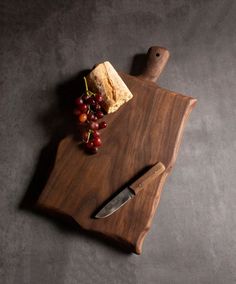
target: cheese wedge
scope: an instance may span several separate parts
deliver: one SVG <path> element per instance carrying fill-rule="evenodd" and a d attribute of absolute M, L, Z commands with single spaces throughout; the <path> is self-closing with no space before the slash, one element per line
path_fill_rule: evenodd
<path fill-rule="evenodd" d="M 107 113 L 112 113 L 118 110 L 122 105 L 130 100 L 133 96 L 129 89 L 109 61 L 97 65 L 90 73 L 86 78 L 88 85 L 89 90 L 93 92 L 98 92 L 103 95 L 104 103 L 104 108 Z"/>

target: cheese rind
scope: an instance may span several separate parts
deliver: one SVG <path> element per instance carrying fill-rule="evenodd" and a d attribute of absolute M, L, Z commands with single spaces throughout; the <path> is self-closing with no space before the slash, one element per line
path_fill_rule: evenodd
<path fill-rule="evenodd" d="M 133 96 L 129 89 L 109 61 L 97 65 L 90 73 L 87 77 L 86 77 L 89 89 L 94 92 L 98 92 L 103 95 L 104 103 L 104 107 L 107 113 L 112 113 L 119 109 L 122 105 L 130 100 Z"/>

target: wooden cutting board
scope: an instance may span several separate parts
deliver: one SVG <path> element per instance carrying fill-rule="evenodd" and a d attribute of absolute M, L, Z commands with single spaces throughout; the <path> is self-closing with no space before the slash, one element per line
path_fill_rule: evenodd
<path fill-rule="evenodd" d="M 42 208 L 67 215 L 74 219 L 82 228 L 99 234 L 114 240 L 131 251 L 140 254 L 145 235 L 150 228 L 155 211 L 159 202 L 163 185 L 175 162 L 186 120 L 197 100 L 162 88 L 155 83 L 168 60 L 170 54 L 165 48 L 153 47 L 148 50 L 146 69 L 141 76 L 135 77 L 122 73 L 120 75 L 135 97 L 114 113 L 106 116 L 108 126 L 101 134 L 103 145 L 95 155 L 87 155 L 83 150 L 79 148 L 77 142 L 71 137 L 67 137 L 60 142 L 57 152 L 54 168 L 44 189 L 39 198 L 37 205 Z M 162 162 L 166 168 L 165 172 L 124 206 L 113 214 L 104 219 L 93 219 L 94 213 L 112 196 L 141 175 L 151 166 L 158 162 Z"/>

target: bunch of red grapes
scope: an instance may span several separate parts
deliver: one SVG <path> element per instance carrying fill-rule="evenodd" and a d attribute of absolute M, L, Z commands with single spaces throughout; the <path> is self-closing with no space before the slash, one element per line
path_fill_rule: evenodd
<path fill-rule="evenodd" d="M 102 146 L 102 143 L 99 130 L 107 127 L 107 123 L 104 121 L 99 122 L 98 120 L 104 117 L 105 113 L 106 114 L 103 108 L 104 101 L 103 100 L 103 96 L 99 93 L 94 93 L 88 90 L 87 82 L 85 77 L 84 77 L 86 92 L 76 99 L 75 104 L 76 104 L 76 108 L 74 112 L 79 128 L 81 140 L 85 146 L 85 150 L 89 153 L 94 154 L 98 152 L 98 147 Z"/>

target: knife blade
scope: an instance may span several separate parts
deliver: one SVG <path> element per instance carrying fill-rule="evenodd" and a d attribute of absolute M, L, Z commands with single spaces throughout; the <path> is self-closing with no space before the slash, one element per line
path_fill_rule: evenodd
<path fill-rule="evenodd" d="M 111 215 L 112 214 L 124 205 L 142 190 L 147 187 L 148 184 L 158 176 L 164 172 L 165 168 L 165 166 L 160 162 L 151 167 L 144 175 L 143 175 L 134 182 L 119 193 L 100 210 L 95 216 L 95 218 L 105 218 Z"/>

